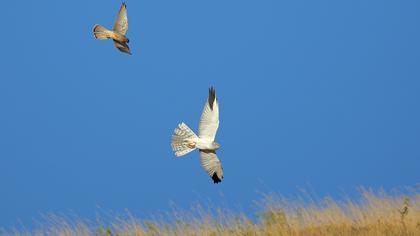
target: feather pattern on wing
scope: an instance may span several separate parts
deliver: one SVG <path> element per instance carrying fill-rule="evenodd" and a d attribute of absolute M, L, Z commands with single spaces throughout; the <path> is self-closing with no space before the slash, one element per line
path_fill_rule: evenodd
<path fill-rule="evenodd" d="M 212 86 L 209 90 L 209 95 L 205 105 L 200 119 L 199 128 L 199 137 L 202 138 L 213 140 L 215 139 L 216 134 L 219 124 L 219 109 L 218 102 L 215 91 L 213 87 Z"/>
<path fill-rule="evenodd" d="M 121 42 L 114 40 L 114 43 L 115 47 L 116 47 L 121 51 L 131 55 L 130 49 L 128 45 L 124 42 Z"/>
<path fill-rule="evenodd" d="M 127 4 L 123 3 L 122 4 L 117 17 L 114 25 L 113 30 L 114 31 L 123 35 L 125 35 L 128 29 L 128 21 L 127 14 L 126 5 Z"/>
<path fill-rule="evenodd" d="M 205 150 L 200 150 L 200 160 L 203 167 L 209 176 L 213 179 L 214 183 L 220 183 L 223 178 L 223 169 L 221 165 L 221 163 L 217 156 L 215 151 Z"/>

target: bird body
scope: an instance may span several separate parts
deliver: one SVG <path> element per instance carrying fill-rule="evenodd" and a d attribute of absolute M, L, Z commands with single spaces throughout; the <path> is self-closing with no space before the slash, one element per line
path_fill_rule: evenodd
<path fill-rule="evenodd" d="M 129 41 L 129 39 L 124 35 L 114 31 L 106 29 L 106 28 L 100 25 L 95 25 L 94 28 L 94 33 L 96 38 L 99 39 L 112 39 L 119 42 L 128 43 Z"/>
<path fill-rule="evenodd" d="M 192 148 L 203 150 L 217 150 L 220 146 L 221 145 L 208 138 L 201 138 L 196 136 L 196 137 L 189 138 L 184 140 L 187 145 Z"/>
<path fill-rule="evenodd" d="M 200 158 L 202 166 L 215 183 L 219 183 L 223 178 L 223 169 L 219 160 L 216 154 L 216 150 L 220 148 L 220 144 L 216 143 L 215 140 L 216 133 L 219 125 L 219 113 L 218 102 L 213 88 L 209 88 L 209 96 L 202 113 L 199 126 L 199 133 L 198 137 L 185 123 L 180 123 L 174 131 L 171 146 L 177 157 L 183 156 L 197 149 L 200 149 Z"/>
<path fill-rule="evenodd" d="M 131 52 L 128 46 L 129 40 L 125 35 L 128 29 L 128 20 L 127 15 L 126 4 L 122 3 L 120 10 L 117 17 L 116 21 L 112 30 L 108 30 L 108 29 L 100 25 L 95 25 L 93 29 L 94 35 L 96 39 L 104 40 L 105 39 L 112 39 L 114 43 L 115 46 L 121 51 L 127 53 L 131 55 Z"/>
<path fill-rule="evenodd" d="M 220 144 L 217 143 L 212 140 L 211 140 L 207 138 L 202 138 L 198 137 L 200 138 L 196 138 L 196 141 L 195 139 L 197 149 L 204 150 L 216 150 L 220 148 Z"/>

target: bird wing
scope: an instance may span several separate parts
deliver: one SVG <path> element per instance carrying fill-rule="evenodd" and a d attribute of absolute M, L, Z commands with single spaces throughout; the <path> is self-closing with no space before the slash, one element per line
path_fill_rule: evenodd
<path fill-rule="evenodd" d="M 117 47 L 119 50 L 128 54 L 131 55 L 130 49 L 128 45 L 124 42 L 121 42 L 114 40 L 113 39 L 115 47 Z"/>
<path fill-rule="evenodd" d="M 205 105 L 200 119 L 199 128 L 199 137 L 202 138 L 208 138 L 214 141 L 216 134 L 219 124 L 219 109 L 218 102 L 216 96 L 215 91 L 213 87 L 212 86 L 209 90 L 209 95 Z"/>
<path fill-rule="evenodd" d="M 223 178 L 223 169 L 221 165 L 221 163 L 217 156 L 215 151 L 207 150 L 200 150 L 200 157 L 201 163 L 203 167 L 210 177 L 213 179 L 214 183 L 220 183 Z"/>
<path fill-rule="evenodd" d="M 125 35 L 128 29 L 128 20 L 127 15 L 126 4 L 124 3 L 122 3 L 117 17 L 113 28 L 113 31 L 115 31 L 120 34 Z"/>

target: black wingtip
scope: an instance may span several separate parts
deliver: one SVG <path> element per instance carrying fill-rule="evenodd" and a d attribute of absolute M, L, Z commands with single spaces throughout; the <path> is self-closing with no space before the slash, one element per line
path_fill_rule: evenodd
<path fill-rule="evenodd" d="M 213 110 L 213 105 L 216 98 L 216 95 L 214 87 L 213 86 L 209 88 L 209 94 L 208 101 L 211 109 Z"/>
<path fill-rule="evenodd" d="M 215 172 L 212 177 L 212 179 L 216 185 L 217 184 L 220 182 L 221 182 L 221 180 L 217 175 Z"/>

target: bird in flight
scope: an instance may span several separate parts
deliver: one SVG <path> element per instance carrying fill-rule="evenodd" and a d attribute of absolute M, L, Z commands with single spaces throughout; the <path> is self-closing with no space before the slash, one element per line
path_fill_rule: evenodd
<path fill-rule="evenodd" d="M 216 184 L 223 180 L 223 170 L 221 163 L 216 154 L 216 150 L 220 148 L 220 144 L 216 143 L 215 140 L 216 133 L 219 125 L 219 111 L 218 100 L 216 96 L 215 90 L 212 86 L 209 90 L 209 94 L 200 119 L 198 136 L 184 123 L 179 124 L 177 128 L 176 127 L 172 136 L 172 141 L 171 146 L 177 157 L 183 156 L 196 149 L 199 149 L 201 164 L 204 169 Z"/>
<path fill-rule="evenodd" d="M 125 53 L 131 54 L 128 44 L 129 40 L 125 35 L 128 29 L 128 23 L 126 5 L 125 3 L 122 3 L 116 20 L 114 26 L 112 30 L 109 30 L 102 26 L 98 24 L 94 26 L 93 30 L 95 38 L 98 39 L 102 40 L 107 39 L 112 39 L 114 43 L 115 46 L 121 51 Z"/>

